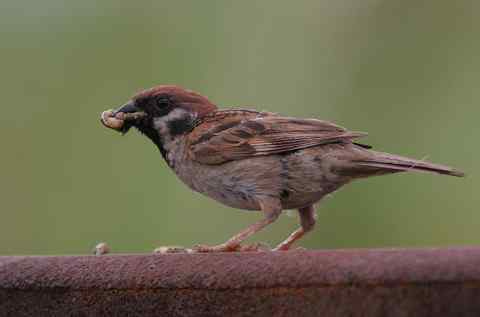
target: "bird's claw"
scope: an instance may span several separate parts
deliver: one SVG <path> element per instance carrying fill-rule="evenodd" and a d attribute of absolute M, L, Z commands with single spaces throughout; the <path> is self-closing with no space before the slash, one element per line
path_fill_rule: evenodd
<path fill-rule="evenodd" d="M 194 252 L 190 249 L 180 246 L 162 246 L 157 248 L 152 251 L 156 254 L 179 253 L 190 253 Z"/>
<path fill-rule="evenodd" d="M 271 247 L 267 244 L 262 242 L 258 243 L 254 243 L 249 245 L 242 246 L 242 247 L 241 251 L 252 252 L 262 252 L 271 251 Z"/>
<path fill-rule="evenodd" d="M 193 251 L 199 253 L 206 253 L 227 252 L 235 252 L 240 250 L 241 246 L 240 244 L 229 244 L 226 243 L 214 246 L 202 245 L 196 245 L 193 247 Z"/>

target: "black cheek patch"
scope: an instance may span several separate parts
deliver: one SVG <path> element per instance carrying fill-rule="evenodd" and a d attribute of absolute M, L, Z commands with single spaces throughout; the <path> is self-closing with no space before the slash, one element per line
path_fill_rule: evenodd
<path fill-rule="evenodd" d="M 182 118 L 179 118 L 168 122 L 168 126 L 169 132 L 172 137 L 183 134 L 190 131 L 191 130 L 193 126 L 193 122 L 190 117 L 186 117 Z"/>

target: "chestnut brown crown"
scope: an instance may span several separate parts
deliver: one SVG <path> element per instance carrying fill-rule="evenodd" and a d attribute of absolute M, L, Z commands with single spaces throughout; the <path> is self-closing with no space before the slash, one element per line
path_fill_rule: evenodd
<path fill-rule="evenodd" d="M 156 117 L 164 116 L 168 114 L 176 108 L 180 108 L 195 115 L 199 119 L 218 108 L 212 103 L 205 97 L 193 91 L 185 89 L 181 87 L 173 85 L 161 85 L 140 92 L 132 98 L 132 100 L 137 108 L 147 113 L 149 116 Z"/>

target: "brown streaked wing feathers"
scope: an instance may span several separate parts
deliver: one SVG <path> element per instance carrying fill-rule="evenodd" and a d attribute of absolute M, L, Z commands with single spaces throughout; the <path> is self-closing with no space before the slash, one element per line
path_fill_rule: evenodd
<path fill-rule="evenodd" d="M 283 117 L 269 113 L 249 112 L 239 113 L 229 110 L 230 116 L 226 116 L 223 111 L 215 112 L 222 118 L 218 121 L 213 119 L 202 123 L 192 131 L 189 150 L 194 160 L 204 164 L 219 164 L 229 161 L 242 159 L 256 156 L 277 154 L 340 141 L 349 142 L 353 139 L 367 135 L 361 132 L 352 132 L 326 121 L 311 119 L 303 119 Z"/>

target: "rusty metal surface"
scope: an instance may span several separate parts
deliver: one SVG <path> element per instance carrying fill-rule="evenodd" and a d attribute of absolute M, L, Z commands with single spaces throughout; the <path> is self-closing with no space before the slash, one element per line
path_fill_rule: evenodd
<path fill-rule="evenodd" d="M 480 316 L 480 248 L 457 248 L 453 249 L 357 250 L 268 252 L 261 253 L 132 255 L 39 257 L 0 257 L 0 316 L 103 316 L 107 315 L 122 316 L 381 316 Z"/>

